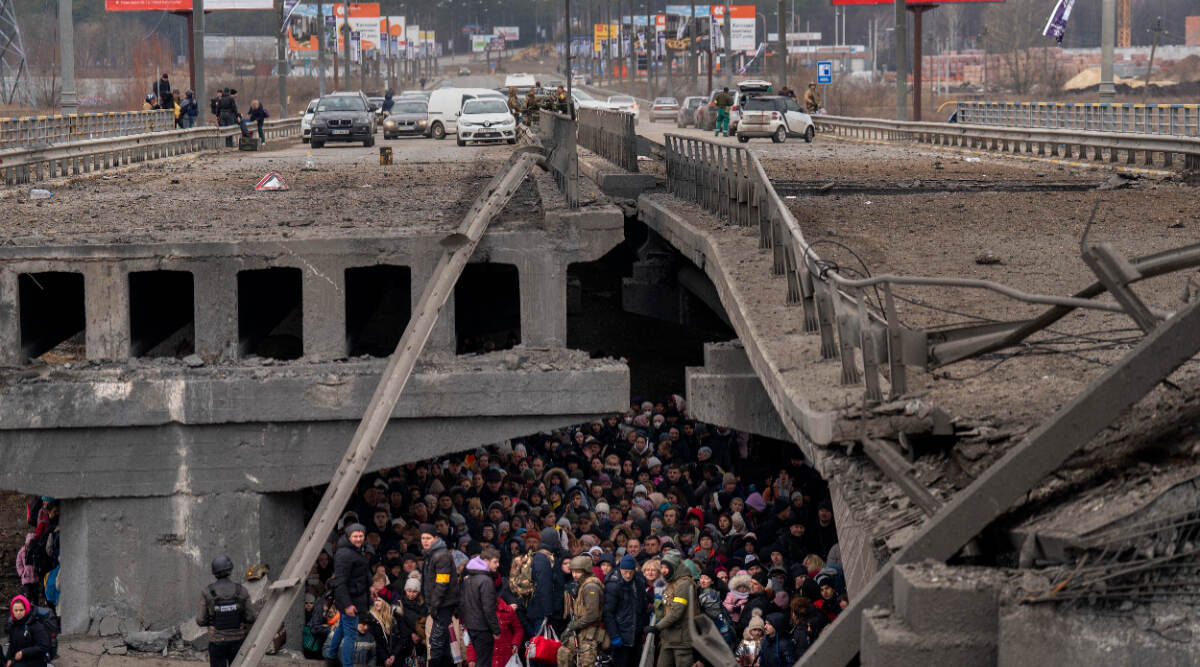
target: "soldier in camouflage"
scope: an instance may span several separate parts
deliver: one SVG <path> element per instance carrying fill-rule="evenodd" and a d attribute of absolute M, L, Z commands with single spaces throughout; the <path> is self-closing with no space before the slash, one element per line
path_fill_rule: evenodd
<path fill-rule="evenodd" d="M 689 667 L 693 664 L 691 634 L 687 626 L 688 618 L 688 606 L 696 593 L 695 583 L 687 569 L 682 566 L 682 558 L 678 551 L 674 550 L 664 555 L 660 572 L 668 584 L 662 595 L 663 605 L 663 614 L 660 620 L 646 629 L 647 633 L 657 634 L 660 645 L 657 667 Z"/>
<path fill-rule="evenodd" d="M 557 656 L 557 667 L 594 667 L 600 652 L 607 649 L 609 644 L 603 620 L 604 602 L 604 585 L 593 573 L 593 562 L 589 556 L 576 556 L 570 560 L 571 573 L 579 587 L 572 608 L 572 618 L 563 637 L 562 645 Z"/>

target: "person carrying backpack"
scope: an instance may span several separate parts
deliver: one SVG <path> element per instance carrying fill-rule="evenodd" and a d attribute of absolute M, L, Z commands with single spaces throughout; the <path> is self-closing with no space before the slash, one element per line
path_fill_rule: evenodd
<path fill-rule="evenodd" d="M 16 567 L 17 573 L 20 578 L 24 596 L 31 601 L 37 601 L 40 597 L 39 577 L 33 564 L 35 561 L 29 556 L 31 552 L 35 534 L 31 532 L 26 535 L 24 546 L 18 551 L 16 559 Z"/>
<path fill-rule="evenodd" d="M 212 560 L 212 573 L 217 580 L 204 589 L 200 610 L 195 620 L 199 626 L 209 628 L 209 651 L 210 667 L 227 667 L 232 664 L 245 638 L 247 630 L 255 621 L 256 615 L 250 604 L 249 594 L 245 587 L 230 580 L 234 564 L 229 557 L 222 555 Z"/>
<path fill-rule="evenodd" d="M 638 570 L 636 560 L 632 555 L 624 554 L 619 562 L 617 570 L 611 573 L 606 580 L 604 598 L 605 608 L 604 619 L 612 647 L 613 667 L 631 667 L 637 657 L 637 640 L 640 611 L 644 606 L 643 596 L 645 589 L 645 581 Z"/>
<path fill-rule="evenodd" d="M 33 611 L 33 606 L 25 596 L 19 594 L 10 601 L 10 611 L 9 646 L 5 658 L 5 667 L 46 667 L 51 649 L 50 637 L 46 628 Z"/>
<path fill-rule="evenodd" d="M 529 637 L 537 636 L 544 622 L 553 626 L 560 624 L 563 619 L 564 603 L 564 584 L 560 571 L 556 566 L 556 553 L 560 547 L 559 538 L 555 528 L 547 527 L 540 532 L 541 540 L 538 551 L 533 555 L 530 566 L 533 589 L 527 610 L 526 633 Z M 555 627 L 556 631 L 562 628 Z"/>

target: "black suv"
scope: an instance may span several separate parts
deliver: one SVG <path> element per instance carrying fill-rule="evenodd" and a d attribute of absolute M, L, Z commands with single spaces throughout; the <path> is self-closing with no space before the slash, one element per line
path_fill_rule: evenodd
<path fill-rule="evenodd" d="M 375 140 L 376 122 L 375 105 L 369 104 L 366 98 L 360 93 L 336 93 L 320 98 L 317 104 L 316 111 L 311 123 L 311 144 L 314 149 L 323 147 L 326 142 L 354 142 L 361 141 L 365 147 L 373 147 Z"/>

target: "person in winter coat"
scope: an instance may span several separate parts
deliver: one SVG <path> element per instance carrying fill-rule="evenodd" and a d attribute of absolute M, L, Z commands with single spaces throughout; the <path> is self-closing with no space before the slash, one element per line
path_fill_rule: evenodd
<path fill-rule="evenodd" d="M 306 630 L 317 641 L 319 646 L 323 646 L 334 626 L 338 623 L 339 614 L 331 599 L 322 602 L 314 599 L 313 608 L 309 614 Z M 322 658 L 319 650 L 310 652 L 306 647 L 304 651 L 305 658 L 317 660 Z M 306 612 L 308 606 L 306 599 Z"/>
<path fill-rule="evenodd" d="M 450 644 L 450 626 L 452 618 L 459 605 L 460 594 L 457 570 L 452 556 L 444 540 L 438 535 L 437 530 L 432 524 L 425 523 L 420 526 L 420 537 L 424 558 L 422 574 L 422 585 L 424 598 L 432 623 L 428 638 L 430 667 L 449 667 L 452 663 Z"/>
<path fill-rule="evenodd" d="M 216 100 L 215 107 L 215 111 L 218 121 L 218 125 L 224 127 L 229 126 L 240 125 L 242 121 L 242 116 L 238 109 L 236 100 L 235 93 L 232 89 L 226 88 Z M 232 147 L 233 143 L 232 137 L 228 137 L 226 141 L 226 147 Z"/>
<path fill-rule="evenodd" d="M 395 616 L 391 604 L 382 598 L 378 597 L 373 600 L 370 613 L 366 615 L 365 621 L 373 638 L 375 647 L 375 667 L 402 667 L 404 659 L 411 653 L 411 638 L 405 633 L 400 632 L 404 623 Z"/>
<path fill-rule="evenodd" d="M 25 597 L 30 600 L 38 600 L 40 596 L 40 589 L 39 580 L 35 568 L 29 564 L 28 554 L 32 548 L 30 544 L 34 541 L 35 533 L 31 532 L 26 535 L 24 546 L 18 552 L 16 558 L 16 568 Z"/>
<path fill-rule="evenodd" d="M 10 602 L 9 646 L 5 658 L 5 667 L 45 667 L 51 643 L 48 631 L 42 623 L 37 619 L 30 602 L 24 595 L 17 595 Z"/>
<path fill-rule="evenodd" d="M 501 633 L 501 626 L 496 612 L 497 606 L 495 584 L 495 573 L 499 566 L 499 554 L 493 547 L 485 547 L 480 554 L 467 563 L 462 586 L 462 595 L 460 617 L 469 634 L 474 651 L 476 667 L 491 667 L 495 644 Z"/>
<path fill-rule="evenodd" d="M 734 576 L 729 583 L 729 591 L 726 596 L 723 604 L 732 619 L 736 623 L 741 623 L 743 611 L 750 593 L 751 581 L 749 574 L 743 572 Z"/>
<path fill-rule="evenodd" d="M 760 572 L 751 579 L 751 588 L 739 622 L 739 627 L 744 631 L 754 610 L 759 609 L 762 616 L 774 610 L 771 595 L 766 588 L 768 579 L 766 573 Z"/>
<path fill-rule="evenodd" d="M 195 127 L 199 107 L 193 91 L 188 89 L 185 94 L 185 98 L 181 107 L 182 115 L 181 113 L 182 126 L 185 130 Z"/>
<path fill-rule="evenodd" d="M 424 628 L 424 620 L 428 615 L 428 609 L 421 598 L 421 582 L 419 573 L 414 572 L 409 575 L 403 587 L 404 592 L 401 601 L 403 624 L 411 639 L 413 652 L 424 654 L 425 633 Z"/>
<path fill-rule="evenodd" d="M 248 114 L 249 121 L 255 123 L 261 146 L 266 146 L 264 129 L 263 128 L 264 121 L 269 118 L 269 114 L 259 100 L 252 100 Z"/>
<path fill-rule="evenodd" d="M 783 614 L 776 612 L 767 615 L 765 621 L 765 636 L 763 640 L 760 663 L 762 667 L 790 667 L 796 659 L 794 646 L 790 638 L 786 635 L 787 629 L 786 621 Z"/>
<path fill-rule="evenodd" d="M 645 588 L 633 556 L 625 553 L 618 565 L 618 569 L 609 575 L 605 583 L 605 610 L 604 617 L 607 631 L 611 642 L 614 667 L 629 667 L 636 658 L 637 636 L 641 612 L 644 607 L 643 599 Z"/>
<path fill-rule="evenodd" d="M 355 645 L 358 634 L 359 616 L 369 613 L 371 578 L 368 561 L 363 549 L 365 538 L 365 527 L 356 523 L 350 525 L 339 541 L 334 558 L 334 575 L 331 579 L 335 604 L 341 616 L 338 626 L 334 629 L 330 649 L 336 651 L 340 648 L 340 652 L 337 656 L 326 653 L 330 660 L 340 658 L 342 667 L 352 667 L 354 661 Z"/>
<path fill-rule="evenodd" d="M 763 639 L 765 632 L 765 623 L 761 615 L 751 613 L 742 634 L 743 638 L 735 651 L 735 658 L 739 667 L 756 667 L 761 664 L 761 658 Z"/>
<path fill-rule="evenodd" d="M 661 572 L 668 584 L 663 593 L 663 615 L 657 622 L 647 628 L 647 633 L 656 633 L 661 644 L 657 663 L 658 667 L 689 667 L 693 664 L 692 653 L 691 634 L 687 626 L 687 610 L 696 593 L 696 584 L 683 564 L 679 552 L 671 551 L 665 555 L 662 561 Z"/>
<path fill-rule="evenodd" d="M 545 621 L 555 626 L 563 617 L 564 601 L 564 586 L 560 569 L 561 564 L 557 553 L 560 548 L 559 538 L 555 527 L 542 528 L 540 544 L 532 559 L 532 577 L 534 584 L 534 590 L 526 612 L 527 622 L 525 629 L 529 636 L 536 636 Z"/>
<path fill-rule="evenodd" d="M 497 603 L 497 615 L 501 628 L 500 636 L 495 643 L 492 667 L 505 667 L 513 655 L 519 651 L 524 639 L 524 631 L 517 612 L 517 605 L 511 601 L 511 595 L 506 591 L 499 596 Z M 477 667 L 486 667 L 477 663 Z"/>

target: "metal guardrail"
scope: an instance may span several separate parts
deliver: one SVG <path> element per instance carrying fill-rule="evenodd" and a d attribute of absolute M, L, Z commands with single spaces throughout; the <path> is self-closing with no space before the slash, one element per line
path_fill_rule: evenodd
<path fill-rule="evenodd" d="M 574 209 L 580 206 L 579 165 L 576 138 L 576 122 L 566 115 L 543 109 L 539 112 L 536 127 L 536 136 L 546 153 L 545 165 L 552 174 L 569 207 Z"/>
<path fill-rule="evenodd" d="M 1137 153 L 1142 153 L 1144 166 L 1176 167 L 1176 156 L 1183 156 L 1182 166 L 1186 170 L 1200 170 L 1200 138 L 1166 135 L 974 125 L 959 123 L 914 122 L 818 115 L 813 117 L 818 131 L 851 138 L 893 140 L 907 140 L 923 143 L 1005 153 L 1093 160 L 1099 162 L 1119 163 L 1121 152 L 1125 155 L 1125 164 L 1137 165 Z"/>
<path fill-rule="evenodd" d="M 8 118 L 0 118 L 0 150 L 12 148 L 28 148 L 53 144 L 167 131 L 174 129 L 174 113 L 169 110 L 152 110 L 87 114 L 51 115 Z"/>
<path fill-rule="evenodd" d="M 958 102 L 958 121 L 966 124 L 1026 127 L 1185 136 L 1200 136 L 1200 104 L 1125 104 L 1030 102 Z"/>
<path fill-rule="evenodd" d="M 629 172 L 638 173 L 637 152 L 637 117 L 633 114 L 620 111 L 601 109 L 577 108 L 578 144 Z"/>
<path fill-rule="evenodd" d="M 0 150 L 0 183 L 8 185 L 31 183 L 54 178 L 85 174 L 127 165 L 190 153 L 221 148 L 227 138 L 239 135 L 241 130 L 236 126 L 218 127 L 209 126 L 182 130 L 176 130 L 74 142 L 39 148 Z M 297 137 L 300 132 L 300 119 L 294 118 L 264 122 L 264 134 L 269 138 Z"/>

